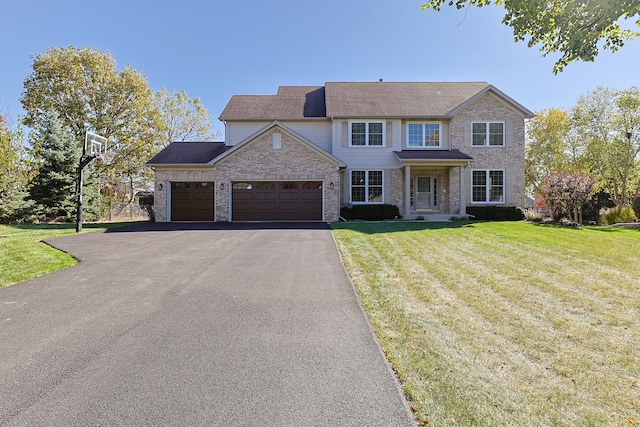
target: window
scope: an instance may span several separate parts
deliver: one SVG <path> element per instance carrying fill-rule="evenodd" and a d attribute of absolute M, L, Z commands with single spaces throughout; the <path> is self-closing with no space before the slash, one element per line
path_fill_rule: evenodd
<path fill-rule="evenodd" d="M 256 189 L 259 190 L 267 191 L 271 191 L 275 190 L 275 184 L 272 182 L 257 182 L 256 185 Z"/>
<path fill-rule="evenodd" d="M 298 183 L 294 182 L 281 182 L 279 185 L 279 189 L 282 190 L 297 190 L 298 188 Z"/>
<path fill-rule="evenodd" d="M 504 122 L 474 122 L 472 125 L 472 146 L 505 146 L 505 141 Z"/>
<path fill-rule="evenodd" d="M 379 171 L 351 171 L 351 203 L 383 203 L 383 171 L 377 170 Z"/>
<path fill-rule="evenodd" d="M 472 173 L 472 203 L 504 203 L 504 171 L 500 170 L 474 170 Z"/>
<path fill-rule="evenodd" d="M 384 122 L 350 122 L 350 146 L 384 146 L 385 142 L 384 134 L 385 128 Z"/>
<path fill-rule="evenodd" d="M 441 147 L 440 136 L 440 123 L 428 123 L 409 123 L 407 129 L 407 146 L 412 148 L 425 147 Z"/>
<path fill-rule="evenodd" d="M 243 182 L 234 182 L 232 187 L 234 191 L 235 190 L 250 190 L 252 189 L 252 185 L 251 183 Z"/>

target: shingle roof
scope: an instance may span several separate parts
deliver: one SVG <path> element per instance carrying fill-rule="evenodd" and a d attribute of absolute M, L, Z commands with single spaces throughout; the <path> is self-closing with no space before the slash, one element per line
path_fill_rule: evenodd
<path fill-rule="evenodd" d="M 236 119 L 243 120 L 290 120 L 310 118 L 326 118 L 325 101 L 325 88 L 321 86 L 281 86 L 276 95 L 234 95 L 218 118 L 223 121 Z"/>
<path fill-rule="evenodd" d="M 457 107 L 491 85 L 486 82 L 327 82 L 326 87 L 326 108 L 328 117 L 387 117 L 401 118 L 442 117 L 447 115 Z"/>
<path fill-rule="evenodd" d="M 224 142 L 173 142 L 166 147 L 152 158 L 147 164 L 148 166 L 172 164 L 170 165 L 185 164 L 206 164 L 218 156 L 231 147 L 225 146 Z"/>
<path fill-rule="evenodd" d="M 534 117 L 533 113 L 487 82 L 328 82 L 323 86 L 281 86 L 276 95 L 237 95 L 233 96 L 220 116 L 220 120 L 296 120 L 314 118 L 441 118 L 453 116 L 457 111 L 488 91 L 492 91 L 523 113 L 527 117 Z"/>

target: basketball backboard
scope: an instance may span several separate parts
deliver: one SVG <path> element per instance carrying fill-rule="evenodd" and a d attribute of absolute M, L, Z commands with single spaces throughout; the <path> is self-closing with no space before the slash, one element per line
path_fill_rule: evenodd
<path fill-rule="evenodd" d="M 102 136 L 91 132 L 86 132 L 85 139 L 85 143 L 84 150 L 86 154 L 100 160 L 104 163 L 108 164 L 114 156 L 109 152 L 108 148 L 108 138 Z"/>
<path fill-rule="evenodd" d="M 108 139 L 100 135 L 90 132 L 86 132 L 85 139 L 85 152 L 92 155 L 99 154 L 103 154 L 107 152 L 107 143 Z"/>

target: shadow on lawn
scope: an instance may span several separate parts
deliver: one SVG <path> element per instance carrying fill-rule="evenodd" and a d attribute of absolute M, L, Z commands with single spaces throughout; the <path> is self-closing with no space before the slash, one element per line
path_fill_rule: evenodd
<path fill-rule="evenodd" d="M 476 222 L 470 221 L 437 222 L 419 221 L 389 221 L 387 222 L 343 222 L 331 224 L 332 229 L 336 230 L 347 229 L 362 233 L 369 234 L 389 233 L 411 231 L 437 230 L 446 229 L 456 229 L 460 228 L 473 227 Z"/>
<path fill-rule="evenodd" d="M 10 224 L 11 227 L 23 230 L 75 230 L 77 224 L 73 223 L 35 223 L 33 224 Z M 83 229 L 109 229 L 134 225 L 139 223 L 135 222 L 125 222 L 109 223 L 105 222 L 103 223 L 97 222 L 99 223 L 83 223 Z"/>
<path fill-rule="evenodd" d="M 532 222 L 532 224 L 539 227 L 548 228 L 570 229 L 579 230 L 583 229 L 588 230 L 603 232 L 613 233 L 617 232 L 621 232 L 621 230 L 635 230 L 640 231 L 640 223 L 631 223 L 615 224 L 606 226 L 588 225 L 579 225 L 571 223 L 572 224 L 566 224 L 554 222 L 544 222 L 540 223 L 536 222 Z"/>

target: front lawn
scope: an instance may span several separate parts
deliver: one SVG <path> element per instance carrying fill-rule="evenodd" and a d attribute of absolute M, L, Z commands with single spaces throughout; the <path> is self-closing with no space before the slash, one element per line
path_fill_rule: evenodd
<path fill-rule="evenodd" d="M 403 386 L 418 420 L 432 425 L 497 426 L 628 426 L 640 423 L 640 231 L 583 227 L 576 229 L 517 222 L 449 223 L 390 222 L 386 223 L 336 223 L 332 227 L 346 267 L 356 287 L 380 341 Z"/>
<path fill-rule="evenodd" d="M 75 233 L 75 224 L 28 224 L 24 225 L 0 225 L 0 288 L 49 273 L 72 265 L 77 263 L 72 256 L 52 248 L 41 242 L 41 240 Z M 83 231 L 96 231 L 126 225 L 122 223 L 105 223 L 103 224 L 84 224 Z"/>

